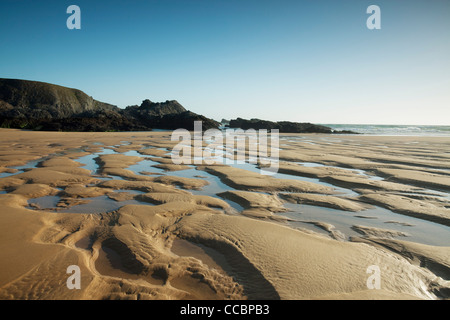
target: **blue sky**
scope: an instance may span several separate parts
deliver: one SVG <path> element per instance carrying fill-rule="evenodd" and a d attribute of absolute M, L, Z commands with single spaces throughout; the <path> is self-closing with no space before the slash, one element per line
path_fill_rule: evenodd
<path fill-rule="evenodd" d="M 450 1 L 352 0 L 331 1 L 319 0 L 298 1 L 276 0 L 178 0 L 44 1 L 0 0 L 0 77 L 43 81 L 80 89 L 98 100 L 124 107 L 149 99 L 153 101 L 177 100 L 188 109 L 216 119 L 241 117 L 321 123 L 405 124 L 431 124 L 450 125 Z M 370 30 L 366 28 L 367 6 L 377 4 L 381 10 L 381 30 Z M 81 30 L 67 30 L 67 7 L 73 3 L 81 8 Z"/>

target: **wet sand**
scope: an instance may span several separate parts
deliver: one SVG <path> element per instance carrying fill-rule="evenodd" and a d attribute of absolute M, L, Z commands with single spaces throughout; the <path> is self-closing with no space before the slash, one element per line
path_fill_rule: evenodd
<path fill-rule="evenodd" d="M 0 128 L 0 299 L 440 299 L 449 297 L 450 287 L 450 137 L 390 137 L 337 135 L 280 135 L 280 169 L 275 176 L 260 176 L 258 165 L 193 165 L 173 166 L 169 152 L 176 143 L 170 140 L 170 132 L 93 133 L 36 132 Z M 81 290 L 68 290 L 66 268 L 77 264 L 81 270 Z M 366 268 L 373 265 L 380 267 L 381 289 L 368 289 Z"/>

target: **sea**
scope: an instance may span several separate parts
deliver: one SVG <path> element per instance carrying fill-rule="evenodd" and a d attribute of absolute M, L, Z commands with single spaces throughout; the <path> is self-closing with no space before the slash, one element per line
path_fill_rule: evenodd
<path fill-rule="evenodd" d="M 450 126 L 434 125 L 376 125 L 372 124 L 368 125 L 352 124 L 322 124 L 335 130 L 348 130 L 359 133 L 367 135 L 395 136 L 450 136 Z"/>

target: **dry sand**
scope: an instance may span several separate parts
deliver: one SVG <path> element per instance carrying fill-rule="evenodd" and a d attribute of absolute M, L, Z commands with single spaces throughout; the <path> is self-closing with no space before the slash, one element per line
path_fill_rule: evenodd
<path fill-rule="evenodd" d="M 377 137 L 354 136 L 298 135 L 295 141 L 280 140 L 284 173 L 310 177 L 350 187 L 360 195 L 351 198 L 338 194 L 333 188 L 316 183 L 262 176 L 257 173 L 228 166 L 202 166 L 197 168 L 219 177 L 222 182 L 238 190 L 222 192 L 221 198 L 191 193 L 208 185 L 206 179 L 177 176 L 166 160 L 158 160 L 171 175 L 142 175 L 126 169 L 143 158 L 123 155 L 102 155 L 98 160 L 100 174 L 120 177 L 104 181 L 80 165 L 75 159 L 106 147 L 121 152 L 134 150 L 144 155 L 169 160 L 167 151 L 158 148 L 171 148 L 170 132 L 96 133 L 35 132 L 0 129 L 0 173 L 14 173 L 13 166 L 24 165 L 30 161 L 41 159 L 39 166 L 0 179 L 0 213 L 0 299 L 436 299 L 450 297 L 450 247 L 436 247 L 389 238 L 389 230 L 358 226 L 361 236 L 345 242 L 330 224 L 318 221 L 312 222 L 333 234 L 335 239 L 293 228 L 282 219 L 260 219 L 281 216 L 285 210 L 283 200 L 338 208 L 351 212 L 361 211 L 373 204 L 385 206 L 401 214 L 410 215 L 448 225 L 450 217 L 448 201 L 430 193 L 429 188 L 437 191 L 448 190 L 450 170 L 449 138 Z M 117 202 L 135 199 L 146 200 L 140 205 L 125 205 L 111 212 L 91 214 L 54 212 L 50 210 L 35 210 L 28 206 L 29 199 L 56 195 L 69 203 L 99 196 L 107 196 Z M 81 290 L 68 290 L 66 268 L 77 264 L 81 270 Z M 372 265 L 380 266 L 381 290 L 368 290 L 366 269 Z M 240 214 L 230 210 L 227 198 L 239 203 L 245 208 Z M 301 164 L 288 162 L 310 162 L 326 166 L 309 168 Z M 377 173 L 390 181 L 373 179 Z M 357 170 L 364 170 L 369 175 L 363 175 Z"/>

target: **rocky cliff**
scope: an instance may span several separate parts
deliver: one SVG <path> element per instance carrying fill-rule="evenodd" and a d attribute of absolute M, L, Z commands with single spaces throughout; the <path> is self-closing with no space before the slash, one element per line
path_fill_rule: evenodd
<path fill-rule="evenodd" d="M 220 124 L 213 120 L 185 109 L 185 108 L 175 100 L 157 103 L 146 100 L 139 106 L 132 106 L 122 109 L 116 106 L 98 101 L 79 90 L 42 82 L 12 79 L 0 79 L 0 127 L 20 128 L 37 130 L 86 131 L 137 131 L 157 129 L 169 129 L 184 128 L 192 131 L 194 121 L 202 120 L 204 129 L 217 128 Z"/>

